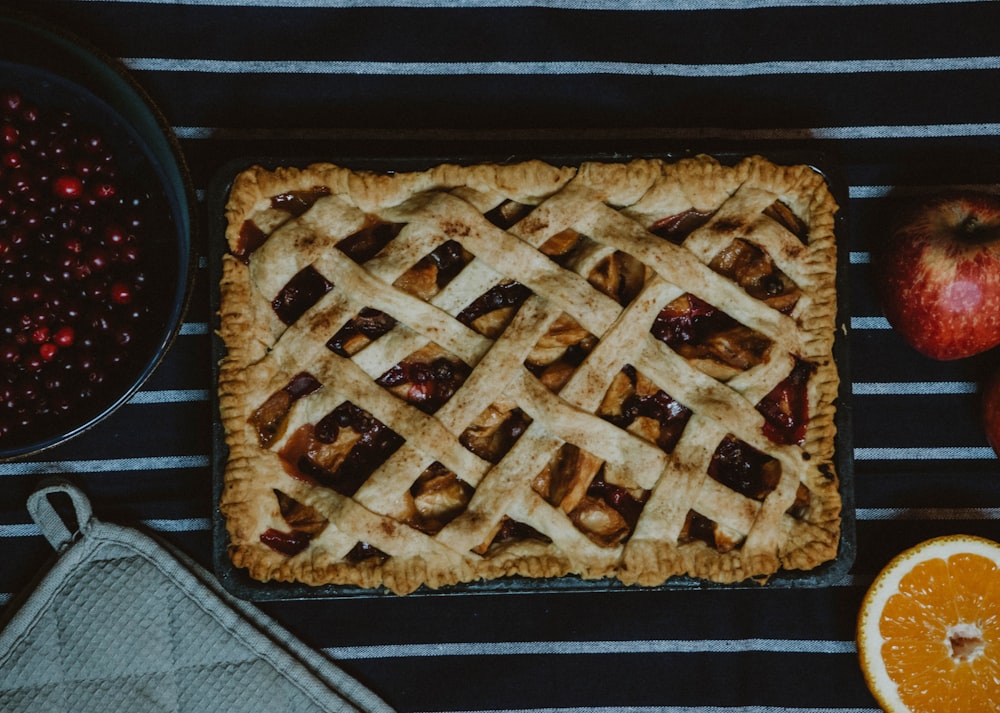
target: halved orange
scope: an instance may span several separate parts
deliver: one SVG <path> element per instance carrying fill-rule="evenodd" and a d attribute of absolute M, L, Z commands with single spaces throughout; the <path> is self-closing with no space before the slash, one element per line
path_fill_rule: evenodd
<path fill-rule="evenodd" d="M 857 639 L 859 659 L 867 685 L 886 713 L 984 713 L 1000 711 L 1000 543 L 974 536 L 954 535 L 927 540 L 895 557 L 877 577 L 863 599 L 858 620 Z"/>

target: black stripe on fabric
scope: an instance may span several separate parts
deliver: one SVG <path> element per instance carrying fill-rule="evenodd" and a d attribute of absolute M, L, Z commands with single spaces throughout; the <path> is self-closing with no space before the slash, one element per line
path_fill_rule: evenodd
<path fill-rule="evenodd" d="M 53 17 L 117 56 L 189 57 L 193 47 L 218 58 L 289 59 L 371 59 L 403 61 L 467 61 L 589 59 L 695 63 L 735 63 L 777 59 L 819 58 L 823 59 L 951 56 L 955 47 L 991 47 L 991 35 L 1000 15 L 995 3 L 968 4 L 960 13 L 950 4 L 733 9 L 690 12 L 594 11 L 541 8 L 359 8 L 353 9 L 217 6 L 38 0 L 15 0 L 6 4 Z"/>
<path fill-rule="evenodd" d="M 980 72 L 812 76 L 720 78 L 703 79 L 627 76 L 479 76 L 431 77 L 315 75 L 223 75 L 158 72 L 136 73 L 173 123 L 180 126 L 301 128 L 314 127 L 481 129 L 685 127 L 786 128 L 992 122 L 1000 115 L 1000 95 L 982 96 Z M 271 98 L 265 105 L 257 99 L 265 95 Z"/>

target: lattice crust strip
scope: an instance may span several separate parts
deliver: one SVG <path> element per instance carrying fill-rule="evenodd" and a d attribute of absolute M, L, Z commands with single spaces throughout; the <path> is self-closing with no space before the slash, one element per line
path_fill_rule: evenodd
<path fill-rule="evenodd" d="M 385 587 L 397 593 L 505 576 L 615 578 L 648 587 L 682 574 L 723 582 L 766 579 L 782 568 L 808 570 L 837 556 L 841 507 L 833 450 L 837 371 L 832 356 L 836 309 L 835 203 L 821 175 L 806 166 L 780 166 L 755 156 L 729 166 L 699 155 L 673 163 L 651 160 L 558 167 L 534 161 L 511 165 L 441 166 L 422 172 L 379 175 L 324 164 L 270 171 L 255 167 L 236 175 L 227 208 L 227 251 L 222 264 L 220 330 L 227 352 L 220 365 L 220 410 L 229 452 L 220 507 L 227 523 L 232 561 L 256 579 Z"/>

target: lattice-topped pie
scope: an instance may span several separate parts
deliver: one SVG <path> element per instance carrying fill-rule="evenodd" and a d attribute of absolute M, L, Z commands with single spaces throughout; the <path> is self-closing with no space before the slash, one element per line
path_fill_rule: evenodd
<path fill-rule="evenodd" d="M 228 246 L 221 279 L 220 332 L 227 351 L 220 365 L 220 407 L 229 451 L 220 506 L 228 525 L 231 559 L 257 579 L 383 587 L 399 593 L 509 575 L 615 577 L 628 584 L 657 585 L 679 574 L 723 582 L 767 578 L 780 569 L 810 569 L 836 557 L 842 510 L 833 458 L 838 377 L 832 354 L 836 314 L 835 203 L 821 174 L 806 166 L 780 166 L 755 156 L 730 166 L 701 155 L 671 163 L 653 160 L 557 167 L 536 161 L 510 165 L 441 166 L 423 172 L 375 174 L 320 163 L 300 169 L 249 169 L 236 176 L 227 204 Z"/>

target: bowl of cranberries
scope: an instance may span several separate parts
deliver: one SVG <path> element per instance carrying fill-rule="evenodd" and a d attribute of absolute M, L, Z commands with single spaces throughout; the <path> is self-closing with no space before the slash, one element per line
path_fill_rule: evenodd
<path fill-rule="evenodd" d="M 82 86 L 37 67 L 0 63 L 0 198 L 0 460 L 33 454 L 82 433 L 124 404 L 158 365 L 177 333 L 185 311 L 190 282 L 191 240 L 184 186 L 177 186 L 140 132 L 109 103 Z"/>

